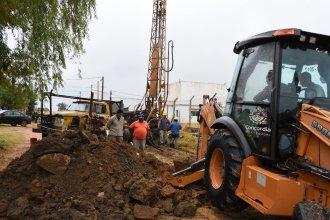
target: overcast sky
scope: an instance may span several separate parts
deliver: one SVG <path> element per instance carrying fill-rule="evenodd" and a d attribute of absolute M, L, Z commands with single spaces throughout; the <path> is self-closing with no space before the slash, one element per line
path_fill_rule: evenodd
<path fill-rule="evenodd" d="M 306 0 L 279 0 L 275 1 L 255 0 L 229 0 L 225 1 L 219 0 L 167 0 L 167 40 L 173 40 L 175 44 L 174 53 L 175 65 L 173 70 L 170 74 L 170 82 L 174 82 L 179 80 L 224 83 L 230 84 L 236 61 L 237 55 L 232 52 L 235 42 L 259 33 L 275 29 L 295 27 L 308 31 L 330 35 L 329 15 L 330 2 L 323 0 L 310 1 Z M 79 95 L 80 90 L 83 96 L 89 96 L 91 84 L 96 88 L 97 82 L 101 76 L 105 76 L 105 92 L 109 97 L 109 91 L 113 89 L 113 96 L 119 98 L 128 97 L 141 98 L 145 92 L 148 69 L 148 62 L 153 0 L 97 0 L 97 19 L 90 24 L 89 33 L 90 37 L 85 43 L 85 53 L 79 60 L 67 62 L 67 70 L 64 70 L 65 88 L 58 91 L 70 95 Z M 83 80 L 72 80 L 77 78 L 78 68 L 82 69 Z"/>

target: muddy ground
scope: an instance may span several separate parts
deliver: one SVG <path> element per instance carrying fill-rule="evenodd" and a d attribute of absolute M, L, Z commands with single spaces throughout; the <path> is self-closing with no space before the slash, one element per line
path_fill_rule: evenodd
<path fill-rule="evenodd" d="M 53 135 L 40 141 L 27 150 L 21 157 L 12 161 L 7 168 L 0 173 L 0 217 L 7 219 L 261 219 L 260 215 L 251 208 L 241 213 L 223 213 L 212 207 L 208 200 L 202 183 L 192 185 L 183 189 L 177 189 L 172 187 L 166 182 L 164 177 L 174 171 L 173 159 L 186 160 L 194 160 L 194 155 L 168 147 L 162 147 L 161 151 L 150 147 L 146 149 L 146 157 L 138 157 L 130 144 L 120 144 L 82 132 L 70 132 L 72 131 Z"/>

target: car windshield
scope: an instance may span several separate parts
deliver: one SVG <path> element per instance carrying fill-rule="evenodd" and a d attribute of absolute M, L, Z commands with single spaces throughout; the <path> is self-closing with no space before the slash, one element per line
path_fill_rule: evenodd
<path fill-rule="evenodd" d="M 89 103 L 75 103 L 77 102 L 73 103 L 69 106 L 68 110 L 71 111 L 85 111 L 83 112 L 89 111 Z"/>

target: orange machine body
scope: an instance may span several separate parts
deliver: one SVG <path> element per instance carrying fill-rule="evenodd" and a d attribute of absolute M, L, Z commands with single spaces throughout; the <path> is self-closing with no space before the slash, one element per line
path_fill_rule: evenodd
<path fill-rule="evenodd" d="M 236 191 L 237 195 L 265 215 L 288 216 L 292 216 L 294 207 L 298 202 L 305 201 L 316 201 L 320 203 L 325 207 L 330 208 L 330 181 L 316 174 L 302 170 L 297 170 L 297 175 L 293 177 L 283 175 L 276 172 L 272 172 L 270 168 L 264 168 L 262 160 L 256 157 L 252 156 L 244 160 L 241 173 L 241 177 L 239 186 Z M 330 113 L 318 107 L 303 103 L 299 119 L 302 126 L 302 130 L 299 135 L 296 153 L 299 159 L 316 166 L 329 170 L 330 166 Z"/>

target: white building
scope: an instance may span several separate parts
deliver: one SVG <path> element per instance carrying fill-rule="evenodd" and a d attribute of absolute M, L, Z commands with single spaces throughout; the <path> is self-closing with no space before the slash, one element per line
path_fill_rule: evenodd
<path fill-rule="evenodd" d="M 197 123 L 197 114 L 199 110 L 199 104 L 202 104 L 203 100 L 203 95 L 208 95 L 213 98 L 214 94 L 217 100 L 221 102 L 224 107 L 227 95 L 227 87 L 226 83 L 223 84 L 211 83 L 195 82 L 187 81 L 177 81 L 179 82 L 170 83 L 169 88 L 169 94 L 168 99 L 165 110 L 170 120 L 175 116 L 179 117 L 180 123 L 185 123 L 189 122 L 189 115 L 190 99 L 191 101 L 191 123 Z"/>

